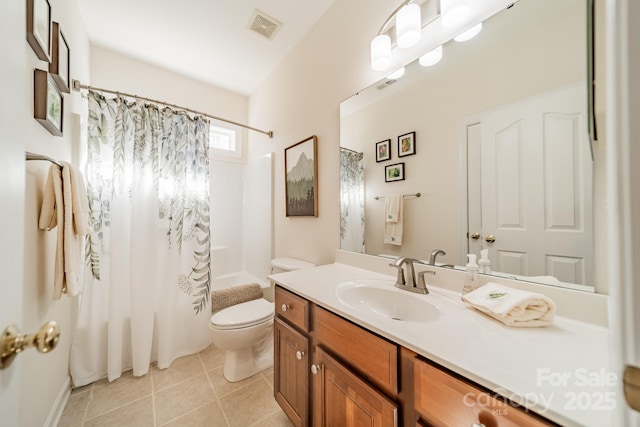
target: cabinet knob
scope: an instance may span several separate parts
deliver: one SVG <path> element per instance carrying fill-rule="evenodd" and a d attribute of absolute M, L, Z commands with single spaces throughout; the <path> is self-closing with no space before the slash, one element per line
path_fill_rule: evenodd
<path fill-rule="evenodd" d="M 473 427 L 487 427 L 484 424 L 480 423 L 474 423 L 470 426 Z"/>
<path fill-rule="evenodd" d="M 317 375 L 321 369 L 319 365 L 312 364 L 310 370 L 311 368 L 311 372 L 313 375 Z"/>
<path fill-rule="evenodd" d="M 301 361 L 304 356 L 304 352 L 300 351 L 297 351 L 296 354 L 296 359 Z"/>
<path fill-rule="evenodd" d="M 287 304 L 282 304 L 281 309 L 283 312 L 287 312 L 289 310 L 290 306 Z"/>

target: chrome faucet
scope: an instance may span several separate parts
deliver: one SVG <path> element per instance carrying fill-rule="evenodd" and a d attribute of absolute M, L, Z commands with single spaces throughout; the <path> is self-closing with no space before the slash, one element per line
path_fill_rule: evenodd
<path fill-rule="evenodd" d="M 427 263 L 416 259 L 405 257 L 400 257 L 393 263 L 388 265 L 397 269 L 397 279 L 395 285 L 396 287 L 413 292 L 425 294 L 429 293 L 425 283 L 424 274 L 430 274 L 435 275 L 435 271 L 423 271 L 418 274 L 418 281 L 416 282 L 414 263 L 428 265 Z M 410 284 L 408 284 L 404 274 L 403 265 L 406 265 L 407 273 L 410 279 Z"/>
<path fill-rule="evenodd" d="M 446 252 L 440 249 L 436 249 L 432 251 L 430 255 L 429 264 L 435 266 L 436 261 L 436 257 L 439 255 L 446 255 Z"/>

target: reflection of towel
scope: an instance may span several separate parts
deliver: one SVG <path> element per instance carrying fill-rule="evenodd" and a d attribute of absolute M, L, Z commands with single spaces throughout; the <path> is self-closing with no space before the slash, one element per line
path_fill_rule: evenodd
<path fill-rule="evenodd" d="M 57 227 L 57 239 L 53 299 L 60 299 L 63 292 L 73 296 L 77 295 L 81 289 L 80 273 L 82 253 L 83 235 L 88 234 L 88 202 L 82 176 L 74 167 L 67 163 L 63 163 L 62 171 L 56 164 L 50 167 L 39 220 L 39 228 L 49 230 Z"/>
<path fill-rule="evenodd" d="M 234 305 L 253 300 L 258 299 L 263 297 L 263 291 L 259 284 L 248 284 L 246 285 L 237 286 L 214 291 L 211 294 L 211 301 L 212 313 Z"/>
<path fill-rule="evenodd" d="M 549 298 L 541 294 L 518 290 L 493 283 L 488 283 L 462 297 L 468 303 L 474 308 L 485 313 L 509 326 L 520 327 L 535 327 L 551 325 L 556 309 L 555 303 Z"/>
<path fill-rule="evenodd" d="M 404 200 L 402 194 L 393 194 L 385 196 L 385 208 L 384 215 L 385 219 L 384 226 L 384 244 L 402 245 L 403 225 L 403 204 Z"/>

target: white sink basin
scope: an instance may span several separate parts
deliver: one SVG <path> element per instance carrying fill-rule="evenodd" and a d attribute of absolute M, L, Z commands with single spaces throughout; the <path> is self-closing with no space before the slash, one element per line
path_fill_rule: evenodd
<path fill-rule="evenodd" d="M 394 287 L 392 282 L 377 280 L 356 280 L 340 283 L 336 291 L 336 295 L 341 302 L 359 311 L 372 313 L 390 319 L 399 321 L 423 323 L 436 320 L 440 315 L 439 308 L 425 300 L 428 296 L 419 296 Z"/>

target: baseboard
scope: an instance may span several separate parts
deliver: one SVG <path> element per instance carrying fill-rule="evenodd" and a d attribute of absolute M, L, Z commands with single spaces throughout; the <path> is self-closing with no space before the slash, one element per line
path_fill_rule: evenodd
<path fill-rule="evenodd" d="M 46 427 L 56 427 L 60 420 L 71 393 L 71 380 L 69 376 L 67 376 L 50 411 L 46 421 L 44 425 Z"/>

